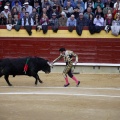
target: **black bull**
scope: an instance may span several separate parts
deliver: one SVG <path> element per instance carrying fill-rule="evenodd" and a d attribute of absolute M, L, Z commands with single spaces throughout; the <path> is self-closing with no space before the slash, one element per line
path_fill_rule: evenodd
<path fill-rule="evenodd" d="M 13 75 L 14 78 L 17 75 L 24 75 L 33 76 L 35 79 L 35 84 L 37 85 L 38 80 L 41 84 L 42 82 L 39 77 L 38 75 L 38 71 L 42 71 L 41 70 L 46 73 L 50 73 L 51 72 L 51 68 L 49 63 L 48 60 L 42 59 L 44 58 L 34 57 L 28 57 L 26 58 L 10 58 L 0 59 L 0 76 L 1 78 L 4 74 L 4 77 L 6 81 L 9 86 L 13 86 L 12 85 L 9 81 L 9 75 Z M 24 71 L 25 69 L 25 65 L 27 65 L 27 67 L 26 71 Z"/>

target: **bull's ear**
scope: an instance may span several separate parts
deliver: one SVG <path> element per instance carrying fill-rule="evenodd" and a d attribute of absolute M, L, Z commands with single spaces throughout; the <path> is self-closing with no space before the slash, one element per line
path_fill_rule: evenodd
<path fill-rule="evenodd" d="M 51 67 L 54 66 L 49 62 L 46 63 Z"/>

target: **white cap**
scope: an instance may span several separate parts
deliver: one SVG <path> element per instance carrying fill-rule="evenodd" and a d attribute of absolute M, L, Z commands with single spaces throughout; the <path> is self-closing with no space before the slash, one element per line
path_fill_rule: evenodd
<path fill-rule="evenodd" d="M 112 16 L 112 14 L 107 14 L 108 17 Z"/>
<path fill-rule="evenodd" d="M 62 10 L 61 15 L 66 15 L 64 11 L 63 12 Z"/>
<path fill-rule="evenodd" d="M 29 3 L 30 2 L 25 2 L 24 5 L 28 5 Z"/>
<path fill-rule="evenodd" d="M 4 9 L 9 9 L 8 6 L 4 6 Z"/>

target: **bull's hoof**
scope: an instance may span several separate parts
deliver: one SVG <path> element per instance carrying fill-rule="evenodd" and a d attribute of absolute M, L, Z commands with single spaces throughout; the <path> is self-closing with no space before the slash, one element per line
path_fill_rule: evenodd
<path fill-rule="evenodd" d="M 9 84 L 9 86 L 12 86 L 12 84 Z"/>
<path fill-rule="evenodd" d="M 40 83 L 43 83 L 43 81 L 40 81 Z"/>

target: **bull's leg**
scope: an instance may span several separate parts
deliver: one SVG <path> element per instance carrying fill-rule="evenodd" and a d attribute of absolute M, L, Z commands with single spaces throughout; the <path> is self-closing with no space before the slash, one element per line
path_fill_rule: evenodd
<path fill-rule="evenodd" d="M 44 82 L 40 79 L 38 74 L 37 74 L 39 82 L 42 83 Z"/>
<path fill-rule="evenodd" d="M 37 73 L 35 76 L 33 76 L 36 80 L 35 79 L 35 84 L 36 86 L 38 82 L 38 80 L 41 84 L 42 82 L 39 77 Z"/>
<path fill-rule="evenodd" d="M 8 77 L 9 79 L 9 75 L 4 75 L 4 77 L 6 81 L 9 86 L 12 86 L 11 82 L 10 84 Z"/>

